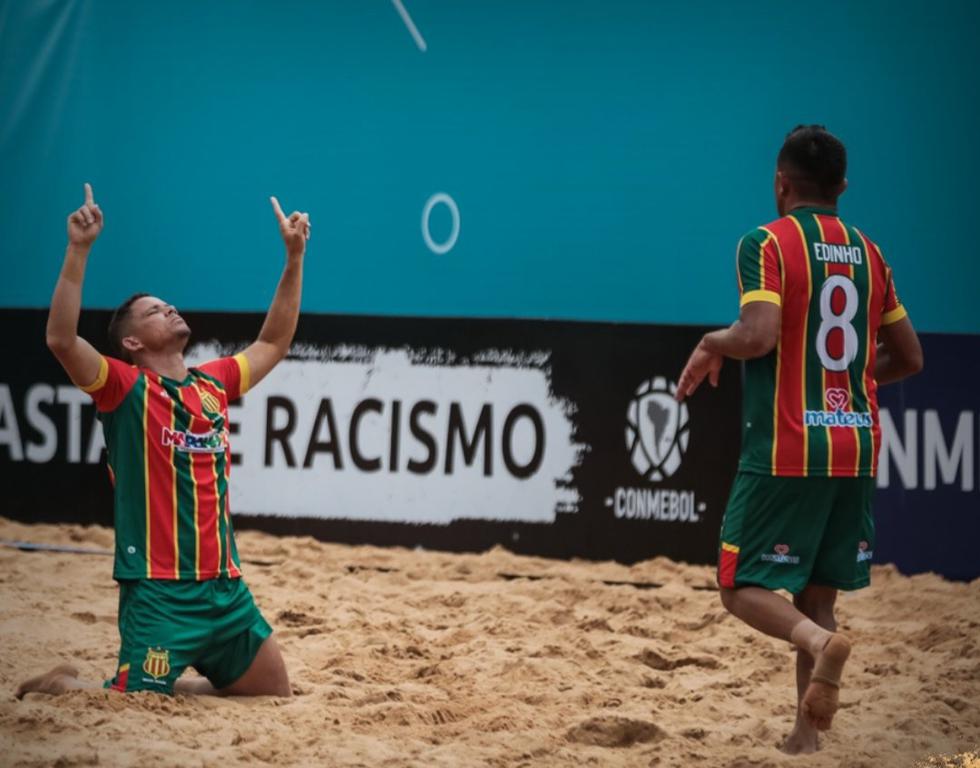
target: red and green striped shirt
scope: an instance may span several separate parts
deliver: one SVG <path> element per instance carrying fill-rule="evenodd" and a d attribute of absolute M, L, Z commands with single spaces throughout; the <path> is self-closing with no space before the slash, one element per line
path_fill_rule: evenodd
<path fill-rule="evenodd" d="M 743 401 L 743 442 L 739 470 L 781 476 L 872 476 L 876 475 L 880 438 L 875 378 L 876 340 L 879 327 L 902 319 L 906 313 L 896 294 L 892 273 L 877 245 L 830 210 L 803 207 L 744 236 L 736 249 L 741 306 L 754 301 L 767 301 L 781 306 L 781 327 L 777 347 L 767 356 L 746 361 Z"/>
<path fill-rule="evenodd" d="M 93 396 L 104 431 L 110 472 L 114 487 L 115 542 L 114 578 L 198 580 L 242 576 L 231 523 L 228 494 L 231 459 L 228 438 L 228 403 L 244 395 L 249 385 L 248 360 L 241 354 L 222 358 L 191 369 L 182 382 L 104 356 L 96 382 L 81 388 Z"/>

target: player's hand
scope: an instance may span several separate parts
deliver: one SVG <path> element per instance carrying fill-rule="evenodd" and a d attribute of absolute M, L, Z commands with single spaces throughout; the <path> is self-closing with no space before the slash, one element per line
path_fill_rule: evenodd
<path fill-rule="evenodd" d="M 91 246 L 100 233 L 103 227 L 103 215 L 99 206 L 95 203 L 92 188 L 89 183 L 84 183 L 85 201 L 83 205 L 69 215 L 67 222 L 68 239 L 72 245 L 81 246 Z"/>
<path fill-rule="evenodd" d="M 308 213 L 295 211 L 287 217 L 283 212 L 276 197 L 272 196 L 270 200 L 279 224 L 281 234 L 289 257 L 298 257 L 304 254 L 307 241 L 310 237 L 311 224 Z"/>
<path fill-rule="evenodd" d="M 682 401 L 687 397 L 693 394 L 707 376 L 712 387 L 717 387 L 721 368 L 724 360 L 722 355 L 708 351 L 704 348 L 703 343 L 699 343 L 692 353 L 681 375 L 675 397 L 678 402 Z"/>

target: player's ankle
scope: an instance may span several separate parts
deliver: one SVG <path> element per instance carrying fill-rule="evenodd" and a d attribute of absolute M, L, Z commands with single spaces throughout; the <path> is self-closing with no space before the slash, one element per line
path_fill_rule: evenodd
<path fill-rule="evenodd" d="M 823 650 L 833 635 L 829 630 L 825 629 L 809 619 L 804 619 L 791 629 L 790 641 L 797 647 L 808 652 L 815 657 Z"/>

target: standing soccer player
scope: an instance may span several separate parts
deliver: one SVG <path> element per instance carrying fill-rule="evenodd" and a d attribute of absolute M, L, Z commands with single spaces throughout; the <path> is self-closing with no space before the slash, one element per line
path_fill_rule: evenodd
<path fill-rule="evenodd" d="M 118 622 L 121 642 L 116 676 L 103 685 L 116 690 L 238 695 L 291 695 L 287 672 L 270 627 L 256 607 L 243 579 L 231 524 L 229 500 L 230 450 L 228 439 L 228 405 L 254 386 L 286 355 L 296 329 L 300 305 L 303 260 L 310 231 L 309 215 L 297 212 L 285 217 L 276 198 L 270 198 L 286 248 L 286 265 L 258 339 L 239 354 L 188 369 L 182 355 L 192 331 L 173 306 L 145 293 L 132 296 L 113 315 L 108 332 L 117 357 L 104 356 L 77 334 L 83 278 L 90 249 L 103 227 L 103 214 L 86 183 L 84 204 L 68 217 L 68 251 L 54 293 L 47 328 L 47 344 L 75 384 L 93 397 L 105 432 L 109 469 L 114 484 L 115 556 L 113 575 L 120 587 Z M 55 693 L 101 685 L 80 680 L 74 667 L 62 665 L 19 686 L 17 697 L 32 691 Z M 203 677 L 177 680 L 192 665 Z"/>
<path fill-rule="evenodd" d="M 797 646 L 797 722 L 781 749 L 792 754 L 817 751 L 819 730 L 828 730 L 837 708 L 841 674 L 852 645 L 836 629 L 834 606 L 838 591 L 868 586 L 874 539 L 871 506 L 880 442 L 876 387 L 917 373 L 923 365 L 919 340 L 898 298 L 891 271 L 874 241 L 837 216 L 837 200 L 846 188 L 846 152 L 842 143 L 822 126 L 810 125 L 791 130 L 778 155 L 774 194 L 780 218 L 743 236 L 736 251 L 741 314 L 732 327 L 706 334 L 692 354 L 680 378 L 677 399 L 692 395 L 706 376 L 715 387 L 724 356 L 745 361 L 741 460 L 721 529 L 718 577 L 724 607 L 753 628 Z M 774 592 L 782 589 L 794 594 L 792 603 Z"/>

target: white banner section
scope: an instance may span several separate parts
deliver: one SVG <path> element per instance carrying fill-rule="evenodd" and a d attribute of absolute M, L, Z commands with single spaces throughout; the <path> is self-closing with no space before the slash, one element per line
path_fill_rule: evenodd
<path fill-rule="evenodd" d="M 443 525 L 461 519 L 549 523 L 560 513 L 576 513 L 580 496 L 572 485 L 572 469 L 580 462 L 584 446 L 574 442 L 573 405 L 552 395 L 547 353 L 523 354 L 489 350 L 464 361 L 443 350 L 342 348 L 307 348 L 297 349 L 230 410 L 231 447 L 241 462 L 232 468 L 231 509 L 241 514 Z M 213 344 L 194 346 L 187 358 L 196 363 L 230 352 Z"/>

